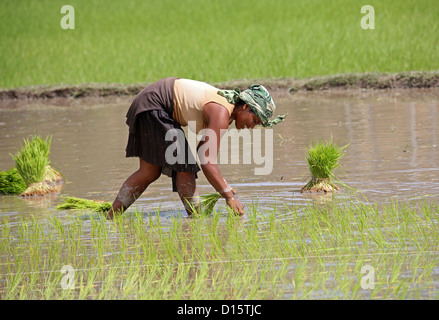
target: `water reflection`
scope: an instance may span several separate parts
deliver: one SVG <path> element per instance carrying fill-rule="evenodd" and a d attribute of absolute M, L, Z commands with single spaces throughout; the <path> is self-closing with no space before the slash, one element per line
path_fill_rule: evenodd
<path fill-rule="evenodd" d="M 306 148 L 313 140 L 333 138 L 342 145 L 349 144 L 337 174 L 339 179 L 348 185 L 359 190 L 371 201 L 387 201 L 393 197 L 411 199 L 420 196 L 427 196 L 437 199 L 439 194 L 438 100 L 439 94 L 437 89 L 424 90 L 411 90 L 299 93 L 289 96 L 284 94 L 274 95 L 279 114 L 289 113 L 286 120 L 273 129 L 273 171 L 268 175 L 255 175 L 255 169 L 261 165 L 242 164 L 242 149 L 240 155 L 241 163 L 219 165 L 223 175 L 237 191 L 242 202 L 249 207 L 255 200 L 263 208 L 282 203 L 303 205 L 311 202 L 328 201 L 328 197 L 303 195 L 299 191 L 310 177 L 305 159 Z M 14 165 L 9 154 L 16 152 L 23 139 L 34 133 L 53 136 L 51 160 L 68 181 L 61 193 L 65 195 L 112 201 L 122 183 L 138 167 L 137 159 L 128 159 L 124 157 L 128 131 L 125 122 L 125 115 L 132 97 L 102 99 L 31 101 L 0 106 L 0 170 L 6 170 Z M 136 202 L 132 210 L 151 212 L 160 207 L 161 217 L 167 218 L 183 208 L 177 195 L 171 192 L 171 180 L 161 176 Z M 11 196 L 1 196 L 0 201 L 1 215 L 11 217 L 27 216 L 30 212 L 40 215 L 53 214 L 58 198 L 26 200 Z M 198 181 L 200 194 L 214 191 L 201 173 Z M 350 196 L 344 188 L 337 197 Z"/>

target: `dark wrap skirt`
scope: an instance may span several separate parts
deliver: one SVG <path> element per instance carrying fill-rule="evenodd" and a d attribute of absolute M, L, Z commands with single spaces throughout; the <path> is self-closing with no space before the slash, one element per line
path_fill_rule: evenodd
<path fill-rule="evenodd" d="M 172 118 L 174 94 L 173 87 L 176 78 L 165 78 L 147 87 L 136 96 L 127 113 L 127 124 L 129 127 L 129 136 L 126 151 L 126 157 L 140 157 L 145 161 L 152 164 L 159 165 L 162 169 L 162 173 L 172 178 L 172 188 L 175 193 L 177 191 L 176 180 L 176 176 L 177 172 L 193 172 L 197 179 L 197 172 L 201 170 L 195 160 L 181 126 Z M 168 139 L 165 138 L 168 132 Z"/>

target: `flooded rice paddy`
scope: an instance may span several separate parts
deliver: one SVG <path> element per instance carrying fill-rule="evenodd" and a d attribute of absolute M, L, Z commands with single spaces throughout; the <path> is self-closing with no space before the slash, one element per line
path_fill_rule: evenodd
<path fill-rule="evenodd" d="M 438 298 L 439 290 L 437 203 L 439 198 L 439 93 L 437 89 L 423 90 L 353 91 L 308 92 L 289 95 L 282 92 L 274 93 L 278 114 L 288 113 L 286 120 L 273 128 L 273 140 L 263 144 L 264 162 L 242 164 L 245 154 L 256 149 L 257 137 L 252 135 L 250 140 L 237 140 L 239 164 L 220 163 L 221 172 L 249 210 L 240 220 L 247 236 L 258 237 L 253 249 L 247 248 L 244 255 L 252 271 L 221 267 L 240 276 L 240 280 L 260 279 L 256 287 L 250 281 L 237 284 L 250 289 L 237 293 L 231 284 L 221 292 L 210 291 L 210 295 L 194 295 L 194 278 L 198 279 L 201 272 L 206 272 L 209 284 L 214 280 L 233 281 L 215 267 L 208 269 L 187 267 L 185 275 L 192 280 L 185 290 L 179 291 L 175 284 L 180 273 L 178 256 L 179 248 L 188 253 L 188 245 L 171 245 L 162 238 L 147 237 L 157 250 L 168 250 L 156 266 L 166 260 L 169 274 L 158 273 L 147 283 L 155 283 L 167 276 L 174 280 L 174 286 L 156 291 L 169 298 L 301 298 Z M 104 236 L 109 242 L 99 247 L 93 235 L 96 215 L 85 212 L 59 211 L 55 209 L 62 195 L 112 201 L 124 180 L 137 169 L 138 160 L 125 157 L 125 147 L 128 136 L 125 115 L 132 98 L 95 98 L 2 103 L 0 110 L 0 170 L 7 170 L 14 165 L 9 153 L 15 153 L 25 138 L 34 133 L 52 136 L 51 160 L 53 166 L 63 174 L 68 181 L 59 195 L 26 199 L 15 196 L 0 196 L 3 244 L 12 246 L 1 251 L 0 264 L 2 275 L 1 291 L 6 298 L 15 298 L 35 280 L 18 281 L 14 292 L 8 289 L 14 283 L 11 277 L 19 271 L 58 270 L 68 262 L 59 257 L 50 265 L 47 239 L 40 240 L 52 230 L 61 245 L 76 248 L 74 244 L 66 245 L 62 226 L 75 225 L 72 232 L 81 242 L 78 247 L 92 257 L 98 256 L 101 262 L 76 261 L 84 270 L 90 265 L 99 266 L 105 259 L 106 267 L 115 262 L 107 256 L 117 256 L 116 249 L 109 247 L 113 242 L 138 258 L 137 265 L 146 265 L 140 256 L 153 248 L 138 247 L 135 240 L 123 242 L 114 222 L 102 220 Z M 195 227 L 193 219 L 188 219 L 177 194 L 172 192 L 171 180 L 163 175 L 147 189 L 126 214 L 166 232 L 177 232 L 180 243 L 185 235 L 175 231 L 178 223 L 191 225 L 188 240 L 196 228 L 206 227 L 193 240 L 212 244 L 231 243 L 227 211 L 223 202 L 219 201 L 217 214 Z M 330 140 L 331 136 L 342 145 L 349 144 L 336 172 L 338 179 L 354 190 L 343 187 L 335 196 L 302 194 L 300 190 L 310 178 L 305 158 L 306 148 L 316 139 Z M 54 284 L 61 278 L 39 280 L 51 282 L 52 296 L 42 293 L 41 285 L 31 288 L 30 298 L 98 298 L 105 287 L 106 272 L 92 291 L 84 292 L 85 285 L 78 285 L 78 296 L 61 295 Z M 389 214 L 370 221 L 367 238 L 361 228 L 361 213 L 369 205 L 388 205 Z M 235 249 L 203 248 L 204 258 L 219 261 L 245 261 Z M 367 272 L 360 272 L 364 266 L 375 267 L 375 277 L 384 277 L 386 281 L 377 281 L 376 291 L 367 291 L 360 281 Z M 131 291 L 111 290 L 102 298 L 160 298 L 159 296 L 135 295 L 141 289 Z M 24 260 L 25 253 L 16 248 L 35 248 L 39 242 L 44 249 L 35 257 L 42 262 Z M 419 211 L 426 213 L 421 218 L 405 209 L 395 209 L 395 203 L 421 203 Z M 40 225 L 43 230 L 33 243 L 29 243 L 33 233 L 20 227 L 23 222 Z M 344 216 L 342 209 L 330 209 L 328 216 L 309 208 L 335 202 L 348 213 Z M 214 191 L 200 171 L 198 182 L 200 195 Z M 263 253 L 264 243 L 272 245 L 280 252 Z M 264 166 L 271 168 L 269 174 L 255 175 L 255 171 Z M 123 284 L 127 281 L 123 274 L 111 274 Z M 319 232 L 329 232 L 328 237 L 318 238 Z M 73 255 L 58 248 L 66 258 Z M 219 238 L 209 239 L 209 230 Z M 303 234 L 299 236 L 291 231 L 300 229 Z M 14 241 L 23 241 L 12 250 Z M 318 221 L 308 215 L 314 215 L 324 219 Z M 168 291 L 179 292 L 180 296 L 171 295 Z M 198 264 L 203 259 L 191 256 Z M 26 234 L 26 240 L 20 239 L 20 234 Z M 258 226 L 254 235 L 251 226 Z M 273 157 L 269 157 L 271 144 Z"/>

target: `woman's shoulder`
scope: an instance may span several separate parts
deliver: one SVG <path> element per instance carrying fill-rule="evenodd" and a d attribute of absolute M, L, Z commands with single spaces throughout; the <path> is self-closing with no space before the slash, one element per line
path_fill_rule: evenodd
<path fill-rule="evenodd" d="M 176 86 L 182 89 L 195 90 L 218 90 L 213 86 L 205 82 L 196 80 L 181 78 L 177 78 L 175 81 L 175 86 Z"/>

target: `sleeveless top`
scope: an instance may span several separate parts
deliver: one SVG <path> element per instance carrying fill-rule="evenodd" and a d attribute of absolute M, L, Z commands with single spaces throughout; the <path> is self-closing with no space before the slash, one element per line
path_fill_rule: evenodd
<path fill-rule="evenodd" d="M 210 102 L 214 102 L 226 108 L 230 116 L 234 108 L 234 104 L 230 104 L 227 99 L 217 94 L 219 89 L 207 83 L 188 79 L 176 79 L 174 85 L 174 102 L 173 119 L 178 122 L 182 126 L 187 126 L 190 121 L 194 121 L 195 126 L 189 125 L 189 129 L 197 133 L 202 129 L 206 128 L 207 126 L 204 120 L 203 113 L 203 109 L 206 104 Z"/>
<path fill-rule="evenodd" d="M 190 121 L 195 121 L 195 126 L 189 126 L 189 129 L 193 130 L 197 133 L 206 126 L 203 115 L 203 107 L 210 102 L 215 102 L 225 107 L 228 111 L 230 116 L 235 106 L 229 103 L 227 99 L 217 94 L 218 89 L 208 83 L 193 80 L 170 77 L 160 80 L 144 88 L 134 99 L 126 115 L 127 119 L 126 122 L 129 127 L 129 131 L 132 135 L 135 130 L 135 122 L 138 114 L 146 111 L 155 110 L 163 110 L 169 114 L 180 126 L 187 126 Z"/>

